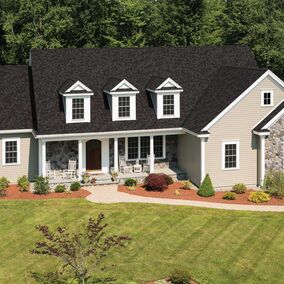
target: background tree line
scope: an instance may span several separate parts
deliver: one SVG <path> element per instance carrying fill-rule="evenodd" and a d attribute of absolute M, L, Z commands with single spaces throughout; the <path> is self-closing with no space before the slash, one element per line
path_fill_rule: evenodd
<path fill-rule="evenodd" d="M 284 77 L 284 0 L 278 0 L 79 0 L 0 0 L 1 17 L 0 22 L 0 62 L 8 64 L 27 63 L 30 48 L 92 47 L 115 47 L 171 46 L 241 44 L 247 44 L 254 53 L 260 66 L 270 68 L 280 76 Z"/>

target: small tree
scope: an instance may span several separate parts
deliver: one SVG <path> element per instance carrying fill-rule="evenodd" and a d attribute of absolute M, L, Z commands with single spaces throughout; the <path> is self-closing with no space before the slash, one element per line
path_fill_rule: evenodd
<path fill-rule="evenodd" d="M 198 191 L 198 194 L 201 196 L 206 197 L 213 196 L 215 193 L 214 188 L 211 181 L 209 174 L 206 174 L 206 175 Z"/>
<path fill-rule="evenodd" d="M 81 283 L 85 283 L 90 276 L 89 273 L 91 266 L 94 268 L 98 267 L 104 257 L 106 257 L 109 250 L 114 247 L 124 247 L 124 242 L 131 239 L 127 236 L 118 236 L 114 235 L 106 237 L 104 231 L 108 224 L 103 224 L 104 214 L 100 213 L 96 219 L 90 218 L 87 223 L 82 232 L 71 233 L 64 227 L 58 227 L 55 232 L 51 232 L 48 226 L 42 225 L 35 226 L 39 232 L 41 232 L 45 240 L 41 242 L 36 243 L 36 248 L 31 251 L 32 254 L 38 254 L 54 256 L 63 262 L 63 271 L 65 271 L 68 267 L 72 273 L 74 278 Z"/>

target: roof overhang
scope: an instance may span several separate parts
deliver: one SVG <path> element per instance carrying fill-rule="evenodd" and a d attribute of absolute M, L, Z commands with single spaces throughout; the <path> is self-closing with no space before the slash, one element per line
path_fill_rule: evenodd
<path fill-rule="evenodd" d="M 260 136 L 269 136 L 270 135 L 270 131 L 266 129 L 263 131 L 259 131 L 253 130 L 253 134 Z"/>

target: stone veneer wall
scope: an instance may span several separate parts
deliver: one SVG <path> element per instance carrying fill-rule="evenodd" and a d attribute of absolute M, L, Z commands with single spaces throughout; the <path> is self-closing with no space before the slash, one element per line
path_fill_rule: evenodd
<path fill-rule="evenodd" d="M 67 169 L 68 167 L 68 163 L 69 159 L 75 160 L 76 158 L 78 165 L 78 141 L 58 141 L 54 142 L 47 142 L 46 145 L 46 160 L 51 162 L 51 170 Z"/>
<path fill-rule="evenodd" d="M 176 167 L 177 165 L 177 135 L 168 135 L 170 136 L 166 136 L 166 159 L 160 160 L 156 160 L 155 163 L 155 167 L 158 168 L 168 167 L 171 166 Z M 114 139 L 110 139 L 109 142 L 109 161 L 110 167 L 114 167 Z M 119 138 L 118 141 L 119 156 L 125 155 L 125 139 L 123 138 Z"/>
<path fill-rule="evenodd" d="M 284 117 L 280 118 L 276 123 L 274 123 L 270 129 L 270 134 L 268 138 L 266 139 L 265 144 L 265 166 L 266 172 L 273 169 L 278 170 L 283 170 L 284 162 L 284 157 L 283 148 L 284 138 L 283 140 L 284 134 Z"/>

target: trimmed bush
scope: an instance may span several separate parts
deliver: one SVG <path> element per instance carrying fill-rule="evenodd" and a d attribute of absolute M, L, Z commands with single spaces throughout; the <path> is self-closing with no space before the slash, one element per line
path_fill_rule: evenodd
<path fill-rule="evenodd" d="M 73 191 L 77 191 L 81 188 L 81 184 L 78 182 L 73 182 L 70 186 L 70 190 Z"/>
<path fill-rule="evenodd" d="M 185 180 L 183 181 L 182 182 L 182 188 L 186 190 L 187 190 L 191 189 L 192 185 L 192 184 L 189 180 Z"/>
<path fill-rule="evenodd" d="M 250 192 L 249 195 L 248 200 L 255 203 L 261 203 L 269 201 L 271 198 L 269 194 L 262 191 L 259 191 L 255 192 Z"/>
<path fill-rule="evenodd" d="M 234 192 L 226 192 L 223 197 L 223 199 L 228 200 L 235 200 L 236 198 L 236 193 Z"/>
<path fill-rule="evenodd" d="M 164 174 L 160 174 L 163 175 L 164 175 L 166 180 L 167 185 L 170 185 L 174 183 L 174 181 L 172 177 L 168 175 Z"/>
<path fill-rule="evenodd" d="M 181 270 L 180 269 L 172 272 L 170 277 L 171 283 L 176 284 L 188 284 L 190 280 L 191 277 L 187 271 Z"/>
<path fill-rule="evenodd" d="M 246 185 L 242 183 L 237 183 L 239 184 L 235 184 L 233 187 L 232 191 L 236 193 L 237 194 L 241 194 L 245 193 L 245 192 L 247 189 Z"/>
<path fill-rule="evenodd" d="M 10 182 L 7 178 L 3 176 L 3 177 L 0 178 L 0 189 L 5 189 L 9 186 Z"/>
<path fill-rule="evenodd" d="M 281 171 L 271 171 L 267 173 L 264 179 L 263 187 L 264 191 L 275 197 L 282 198 L 284 197 L 284 173 Z"/>
<path fill-rule="evenodd" d="M 56 186 L 54 190 L 56 193 L 60 193 L 65 192 L 66 188 L 67 187 L 63 184 L 60 184 L 56 185 Z"/>
<path fill-rule="evenodd" d="M 19 177 L 17 181 L 17 183 L 20 189 L 20 191 L 25 192 L 27 192 L 29 190 L 30 184 L 30 183 L 26 175 L 22 175 L 24 176 Z"/>
<path fill-rule="evenodd" d="M 41 176 L 37 176 L 34 183 L 34 193 L 36 194 L 45 195 L 43 194 L 48 194 L 49 190 L 50 190 L 48 178 Z"/>
<path fill-rule="evenodd" d="M 125 186 L 127 186 L 132 187 L 137 185 L 137 181 L 135 179 L 131 178 L 127 178 L 125 181 Z"/>
<path fill-rule="evenodd" d="M 163 174 L 157 174 L 153 173 L 148 175 L 145 180 L 145 186 L 146 190 L 151 191 L 164 191 L 167 187 L 168 185 L 167 180 L 167 176 Z"/>
<path fill-rule="evenodd" d="M 214 188 L 211 181 L 209 174 L 206 174 L 206 175 L 197 193 L 201 196 L 205 197 L 214 196 L 215 194 Z"/>

